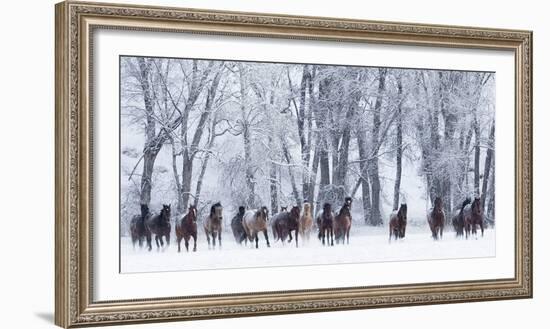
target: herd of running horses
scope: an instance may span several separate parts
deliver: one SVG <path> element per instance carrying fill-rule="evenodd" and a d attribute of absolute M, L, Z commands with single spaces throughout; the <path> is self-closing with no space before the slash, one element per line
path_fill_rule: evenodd
<path fill-rule="evenodd" d="M 237 214 L 231 219 L 231 228 L 235 239 L 238 244 L 250 242 L 255 242 L 255 247 L 258 248 L 259 233 L 263 233 L 267 246 L 270 247 L 268 228 L 270 224 L 274 240 L 284 242 L 294 240 L 297 248 L 299 237 L 308 241 L 316 223 L 318 239 L 324 244 L 333 246 L 335 241 L 349 244 L 349 235 L 352 223 L 351 209 L 352 203 L 352 197 L 346 197 L 343 204 L 337 212 L 333 212 L 331 203 L 325 203 L 314 222 L 310 203 L 304 202 L 301 209 L 297 206 L 293 206 L 289 211 L 286 207 L 282 207 L 280 212 L 269 219 L 268 209 L 264 206 L 259 209 L 246 210 L 244 206 L 240 206 Z M 157 248 L 161 248 L 170 243 L 171 226 L 171 205 L 163 205 L 159 214 L 155 215 L 151 214 L 147 205 L 141 205 L 141 214 L 133 217 L 130 226 L 130 231 L 133 245 L 139 244 L 141 248 L 146 240 L 148 251 L 152 250 L 152 238 L 154 235 Z M 484 224 L 482 206 L 480 198 L 476 197 L 473 201 L 469 198 L 465 199 L 459 208 L 453 211 L 452 224 L 457 236 L 463 236 L 467 237 L 471 234 L 477 234 L 477 227 L 480 226 L 482 237 L 484 232 Z M 192 204 L 185 215 L 180 219 L 176 219 L 175 230 L 179 253 L 183 239 L 186 250 L 189 251 L 189 244 L 193 237 L 193 251 L 197 251 L 197 234 L 198 230 L 197 219 L 197 208 Z M 212 205 L 209 215 L 203 220 L 203 227 L 207 240 L 209 249 L 216 247 L 216 239 L 221 249 L 223 225 L 223 206 L 219 202 Z M 437 197 L 432 208 L 428 211 L 427 221 L 434 240 L 442 239 L 445 222 L 445 216 L 443 200 Z M 389 220 L 389 241 L 404 238 L 407 224 L 407 204 L 401 204 L 399 208 L 391 212 Z"/>

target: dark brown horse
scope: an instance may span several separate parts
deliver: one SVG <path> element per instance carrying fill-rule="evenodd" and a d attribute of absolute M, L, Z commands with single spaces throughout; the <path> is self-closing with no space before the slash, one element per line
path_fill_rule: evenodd
<path fill-rule="evenodd" d="M 351 198 L 346 198 L 346 200 L 339 212 L 334 218 L 333 227 L 334 233 L 334 237 L 337 244 L 341 241 L 343 244 L 347 239 L 347 244 L 349 244 L 349 234 L 351 226 L 352 221 L 351 212 Z"/>
<path fill-rule="evenodd" d="M 473 202 L 465 207 L 463 212 L 464 220 L 464 227 L 467 238 L 469 234 L 477 234 L 477 225 L 479 225 L 482 233 L 482 238 L 484 234 L 483 215 L 483 211 L 481 205 L 480 197 L 476 197 Z"/>
<path fill-rule="evenodd" d="M 149 252 L 152 248 L 151 242 L 153 233 L 155 236 L 155 240 L 158 250 L 160 247 L 164 247 L 163 237 L 165 237 L 167 246 L 168 246 L 170 242 L 171 222 L 170 224 L 171 214 L 171 205 L 166 205 L 164 204 L 161 210 L 160 214 L 150 217 L 145 220 L 147 242 L 149 250 Z"/>
<path fill-rule="evenodd" d="M 464 219 L 464 209 L 467 205 L 471 203 L 471 200 L 468 196 L 463 202 L 460 208 L 456 209 L 455 209 L 452 220 L 452 224 L 455 230 L 457 238 L 458 237 L 460 237 L 464 235 L 464 230 L 465 226 Z"/>
<path fill-rule="evenodd" d="M 133 247 L 135 248 L 136 241 L 138 243 L 140 248 L 143 246 L 144 239 L 146 238 L 147 234 L 146 230 L 145 221 L 150 215 L 148 206 L 144 204 L 141 204 L 141 214 L 133 217 L 130 224 L 130 230 Z"/>
<path fill-rule="evenodd" d="M 210 247 L 210 235 L 212 238 L 212 245 L 214 249 L 216 246 L 216 237 L 219 242 L 219 246 L 221 249 L 221 235 L 223 227 L 223 221 L 222 223 L 223 218 L 222 213 L 223 209 L 221 203 L 215 203 L 217 204 L 212 205 L 211 210 L 209 215 L 204 222 L 204 230 L 207 238 L 209 249 Z"/>
<path fill-rule="evenodd" d="M 390 217 L 389 226 L 389 240 L 390 242 L 393 234 L 395 241 L 399 238 L 401 239 L 405 237 L 405 233 L 407 222 L 407 204 L 401 204 L 399 210 L 395 210 L 391 213 Z"/>
<path fill-rule="evenodd" d="M 242 221 L 245 213 L 245 207 L 240 205 L 238 213 L 232 218 L 231 223 L 231 228 L 235 239 L 238 244 L 242 244 L 243 241 L 246 241 L 246 233 L 243 227 Z"/>
<path fill-rule="evenodd" d="M 325 203 L 323 206 L 323 211 L 319 214 L 317 218 L 317 222 L 319 227 L 319 237 L 322 241 L 323 245 L 325 245 L 325 236 L 327 239 L 327 245 L 333 246 L 334 244 L 333 226 L 334 220 L 334 216 L 333 216 L 330 203 Z"/>
<path fill-rule="evenodd" d="M 258 233 L 263 232 L 267 245 L 267 247 L 270 247 L 267 230 L 268 226 L 268 210 L 264 205 L 261 209 L 255 210 L 247 210 L 243 216 L 242 224 L 243 222 L 243 227 L 250 242 L 255 241 L 255 247 L 258 248 Z"/>
<path fill-rule="evenodd" d="M 272 218 L 272 229 L 275 242 L 279 239 L 284 243 L 288 235 L 289 237 L 288 242 L 291 242 L 293 238 L 292 235 L 292 231 L 296 232 L 295 233 L 296 247 L 298 247 L 298 238 L 299 226 L 300 210 L 298 206 L 292 207 L 290 212 L 287 211 L 279 213 Z"/>
<path fill-rule="evenodd" d="M 443 230 L 444 229 L 445 215 L 443 208 L 443 202 L 440 197 L 436 197 L 433 208 L 429 212 L 427 217 L 429 226 L 432 233 L 433 240 L 437 240 L 442 238 Z"/>
<path fill-rule="evenodd" d="M 190 238 L 193 237 L 194 242 L 193 251 L 194 252 L 196 251 L 197 243 L 197 210 L 195 206 L 191 205 L 188 210 L 188 212 L 180 221 L 176 223 L 176 227 L 175 230 L 177 239 L 178 247 L 178 252 L 182 251 L 181 250 L 180 245 L 182 238 L 184 240 L 186 251 L 188 251 Z"/>

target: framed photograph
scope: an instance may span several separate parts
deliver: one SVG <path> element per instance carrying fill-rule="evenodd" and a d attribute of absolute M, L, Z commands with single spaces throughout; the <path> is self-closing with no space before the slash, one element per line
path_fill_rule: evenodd
<path fill-rule="evenodd" d="M 293 16 L 65 1 L 56 5 L 56 322 L 61 327 L 183 320 L 525 298 L 532 297 L 532 32 L 528 31 Z"/>

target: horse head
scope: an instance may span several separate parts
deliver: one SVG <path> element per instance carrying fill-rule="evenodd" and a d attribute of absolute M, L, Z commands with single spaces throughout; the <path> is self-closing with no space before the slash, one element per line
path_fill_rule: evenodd
<path fill-rule="evenodd" d="M 472 210 L 475 214 L 480 215 L 482 211 L 481 206 L 481 201 L 479 197 L 476 197 L 472 203 L 472 207 L 471 205 Z"/>
<path fill-rule="evenodd" d="M 300 216 L 300 210 L 298 206 L 293 206 L 291 209 L 290 213 L 292 218 L 296 220 L 298 220 Z"/>
<path fill-rule="evenodd" d="M 407 217 L 407 204 L 405 203 L 403 204 L 401 204 L 399 209 L 398 214 L 401 214 L 401 216 L 405 221 Z"/>
<path fill-rule="evenodd" d="M 194 205 L 190 205 L 188 210 L 187 219 L 190 222 L 196 222 L 197 220 L 197 210 L 195 206 Z"/>
<path fill-rule="evenodd" d="M 239 210 L 238 211 L 239 215 L 244 215 L 244 214 L 246 210 L 244 206 L 239 206 Z"/>
<path fill-rule="evenodd" d="M 260 211 L 260 215 L 263 220 L 267 222 L 268 220 L 268 210 L 266 206 L 262 206 Z"/>
<path fill-rule="evenodd" d="M 311 205 L 307 202 L 306 201 L 303 205 L 303 212 L 305 216 L 309 216 L 311 211 Z"/>
<path fill-rule="evenodd" d="M 442 197 L 436 197 L 434 201 L 434 210 L 436 210 L 441 211 L 443 208 L 443 202 L 441 198 Z"/>
<path fill-rule="evenodd" d="M 348 197 L 345 198 L 345 204 L 351 209 L 352 202 L 352 198 L 348 196 Z"/>
<path fill-rule="evenodd" d="M 345 216 L 349 216 L 350 214 L 350 204 L 347 203 L 347 200 L 346 202 L 342 207 L 339 212 L 340 217 L 341 216 L 343 215 Z"/>
<path fill-rule="evenodd" d="M 216 217 L 214 218 L 222 219 L 222 214 L 223 208 L 220 202 L 218 202 L 213 205 L 212 204 L 210 215 L 212 218 Z"/>
<path fill-rule="evenodd" d="M 329 203 L 325 203 L 323 206 L 323 212 L 328 213 L 332 212 L 331 211 L 331 204 Z"/>
<path fill-rule="evenodd" d="M 168 222 L 170 221 L 171 215 L 171 204 L 165 205 L 167 204 L 163 204 L 163 207 L 160 214 L 163 220 L 163 221 Z"/>

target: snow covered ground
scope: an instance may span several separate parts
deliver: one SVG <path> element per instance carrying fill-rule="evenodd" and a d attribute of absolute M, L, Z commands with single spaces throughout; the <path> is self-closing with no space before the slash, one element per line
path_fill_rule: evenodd
<path fill-rule="evenodd" d="M 259 240 L 259 249 L 255 249 L 250 243 L 246 246 L 237 245 L 230 231 L 222 235 L 222 249 L 209 250 L 204 233 L 199 231 L 197 252 L 186 252 L 182 241 L 182 252 L 178 253 L 174 233 L 172 236 L 171 245 L 163 250 L 157 250 L 155 244 L 150 253 L 145 249 L 133 248 L 129 237 L 121 237 L 121 272 L 125 273 L 217 269 L 307 265 L 402 261 L 490 257 L 495 257 L 495 229 L 486 230 L 483 239 L 478 231 L 478 237 L 468 239 L 456 238 L 454 232 L 445 231 L 441 241 L 433 241 L 427 227 L 407 227 L 406 239 L 388 242 L 388 231 L 386 227 L 375 228 L 362 226 L 353 226 L 349 245 L 335 245 L 331 247 L 323 246 L 316 236 L 312 236 L 309 242 L 300 241 L 299 248 L 293 243 L 283 245 L 280 241 L 274 242 L 270 230 L 269 235 L 271 248 L 267 248 L 263 235 Z"/>

